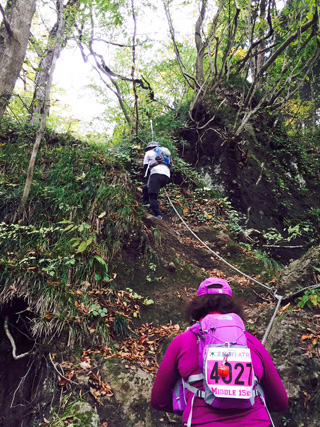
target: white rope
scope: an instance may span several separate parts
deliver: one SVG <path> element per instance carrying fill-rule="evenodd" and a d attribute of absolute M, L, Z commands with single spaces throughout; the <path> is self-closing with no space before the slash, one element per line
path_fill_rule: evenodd
<path fill-rule="evenodd" d="M 297 292 L 287 296 L 288 297 L 278 295 L 277 291 L 253 278 L 244 273 L 240 270 L 232 265 L 215 252 L 202 241 L 183 219 L 173 204 L 165 188 L 164 190 L 166 195 L 168 199 L 171 206 L 179 218 L 186 227 L 197 240 L 220 260 L 227 265 L 240 274 L 247 278 L 251 281 L 267 289 L 272 296 L 277 300 L 277 304 L 272 317 L 267 328 L 262 340 L 262 343 L 264 346 L 274 322 L 278 311 L 282 301 L 284 299 L 290 298 L 295 295 L 305 290 L 320 288 L 320 284 L 313 285 L 302 289 Z"/>
<path fill-rule="evenodd" d="M 234 270 L 240 274 L 247 278 L 251 281 L 269 290 L 273 296 L 275 296 L 272 291 L 273 290 L 271 287 L 264 284 L 246 274 L 234 266 L 232 265 L 215 252 L 198 237 L 184 220 L 176 209 L 171 200 L 165 188 L 165 192 L 170 204 L 178 216 L 179 218 L 187 228 L 198 241 L 201 242 L 204 247 L 205 247 L 219 259 Z"/>
<path fill-rule="evenodd" d="M 284 297 L 277 294 L 276 289 L 273 293 L 271 287 L 264 284 L 242 272 L 242 271 L 232 265 L 215 252 L 209 247 L 198 237 L 184 220 L 179 213 L 173 204 L 165 188 L 164 190 L 166 195 L 168 199 L 170 204 L 179 218 L 186 227 L 197 240 L 220 260 L 237 272 L 246 277 L 250 280 L 261 286 L 265 288 L 270 292 L 272 296 L 278 300 L 277 304 L 272 317 L 267 328 L 262 340 L 262 344 L 264 345 L 270 332 L 276 317 L 278 311 L 282 301 Z M 266 404 L 265 405 L 266 409 L 270 419 L 272 426 L 275 427 L 274 423 L 272 419 L 269 411 Z M 191 425 L 192 411 L 192 405 L 191 408 L 191 413 L 187 422 L 187 426 Z"/>
<path fill-rule="evenodd" d="M 164 190 L 165 192 L 170 204 L 176 213 L 179 218 L 196 239 L 200 242 L 212 253 L 219 259 L 234 270 L 257 284 L 267 289 L 274 298 L 278 300 L 277 304 L 272 317 L 267 328 L 262 340 L 262 344 L 264 345 L 270 332 L 276 317 L 278 311 L 282 301 L 284 297 L 277 294 L 276 290 L 273 292 L 272 288 L 247 275 L 237 268 L 232 265 L 215 252 L 209 247 L 198 237 L 184 220 L 179 213 L 173 204 L 165 188 Z"/>
<path fill-rule="evenodd" d="M 274 297 L 278 299 L 278 301 L 275 310 L 267 328 L 264 335 L 262 341 L 262 343 L 264 346 L 267 339 L 272 327 L 276 317 L 278 311 L 282 301 L 283 297 L 276 294 L 276 291 L 274 294 Z"/>

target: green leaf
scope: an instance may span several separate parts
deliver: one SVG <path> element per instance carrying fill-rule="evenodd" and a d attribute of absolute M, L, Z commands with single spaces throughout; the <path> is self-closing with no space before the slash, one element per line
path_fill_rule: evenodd
<path fill-rule="evenodd" d="M 97 273 L 95 275 L 95 279 L 96 281 L 100 281 L 101 279 L 101 275 Z"/>
<path fill-rule="evenodd" d="M 79 253 L 81 253 L 85 251 L 87 247 L 87 242 L 83 241 L 78 247 L 76 252 Z"/>
<path fill-rule="evenodd" d="M 96 254 L 94 258 L 101 264 L 101 265 L 105 267 L 106 271 L 108 271 L 108 267 L 104 259 L 97 255 Z"/>
<path fill-rule="evenodd" d="M 87 246 L 88 246 L 93 242 L 94 238 L 93 236 L 90 236 L 88 240 L 86 242 Z"/>

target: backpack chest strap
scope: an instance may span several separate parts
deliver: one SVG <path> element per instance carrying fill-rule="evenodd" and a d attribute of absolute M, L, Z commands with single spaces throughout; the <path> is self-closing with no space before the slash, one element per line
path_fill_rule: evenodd
<path fill-rule="evenodd" d="M 188 383 L 192 383 L 203 380 L 204 378 L 204 377 L 203 373 L 199 373 L 201 374 L 197 374 L 191 375 L 189 376 L 187 381 Z"/>
<path fill-rule="evenodd" d="M 204 399 L 205 397 L 205 391 L 199 389 L 191 385 L 190 383 L 199 381 L 203 379 L 203 374 L 199 374 L 190 376 L 189 377 L 187 382 L 184 382 L 184 388 L 190 391 L 196 397 Z"/>

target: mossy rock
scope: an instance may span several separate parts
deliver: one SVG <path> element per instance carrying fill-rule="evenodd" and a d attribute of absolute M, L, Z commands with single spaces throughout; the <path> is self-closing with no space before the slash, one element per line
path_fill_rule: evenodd
<path fill-rule="evenodd" d="M 76 401 L 70 405 L 66 410 L 64 415 L 72 418 L 72 425 L 75 427 L 99 427 L 101 424 L 100 418 L 98 414 L 95 409 L 90 406 L 90 404 L 84 401 Z"/>

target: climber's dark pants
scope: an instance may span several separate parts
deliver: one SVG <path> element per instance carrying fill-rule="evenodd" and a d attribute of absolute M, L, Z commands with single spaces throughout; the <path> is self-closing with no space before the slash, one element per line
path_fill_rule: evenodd
<path fill-rule="evenodd" d="M 146 204 L 150 203 L 150 206 L 153 211 L 155 216 L 161 215 L 158 202 L 158 196 L 160 189 L 164 187 L 169 183 L 170 179 L 169 177 L 163 174 L 151 174 L 149 178 L 148 183 L 143 188 L 143 203 Z"/>

